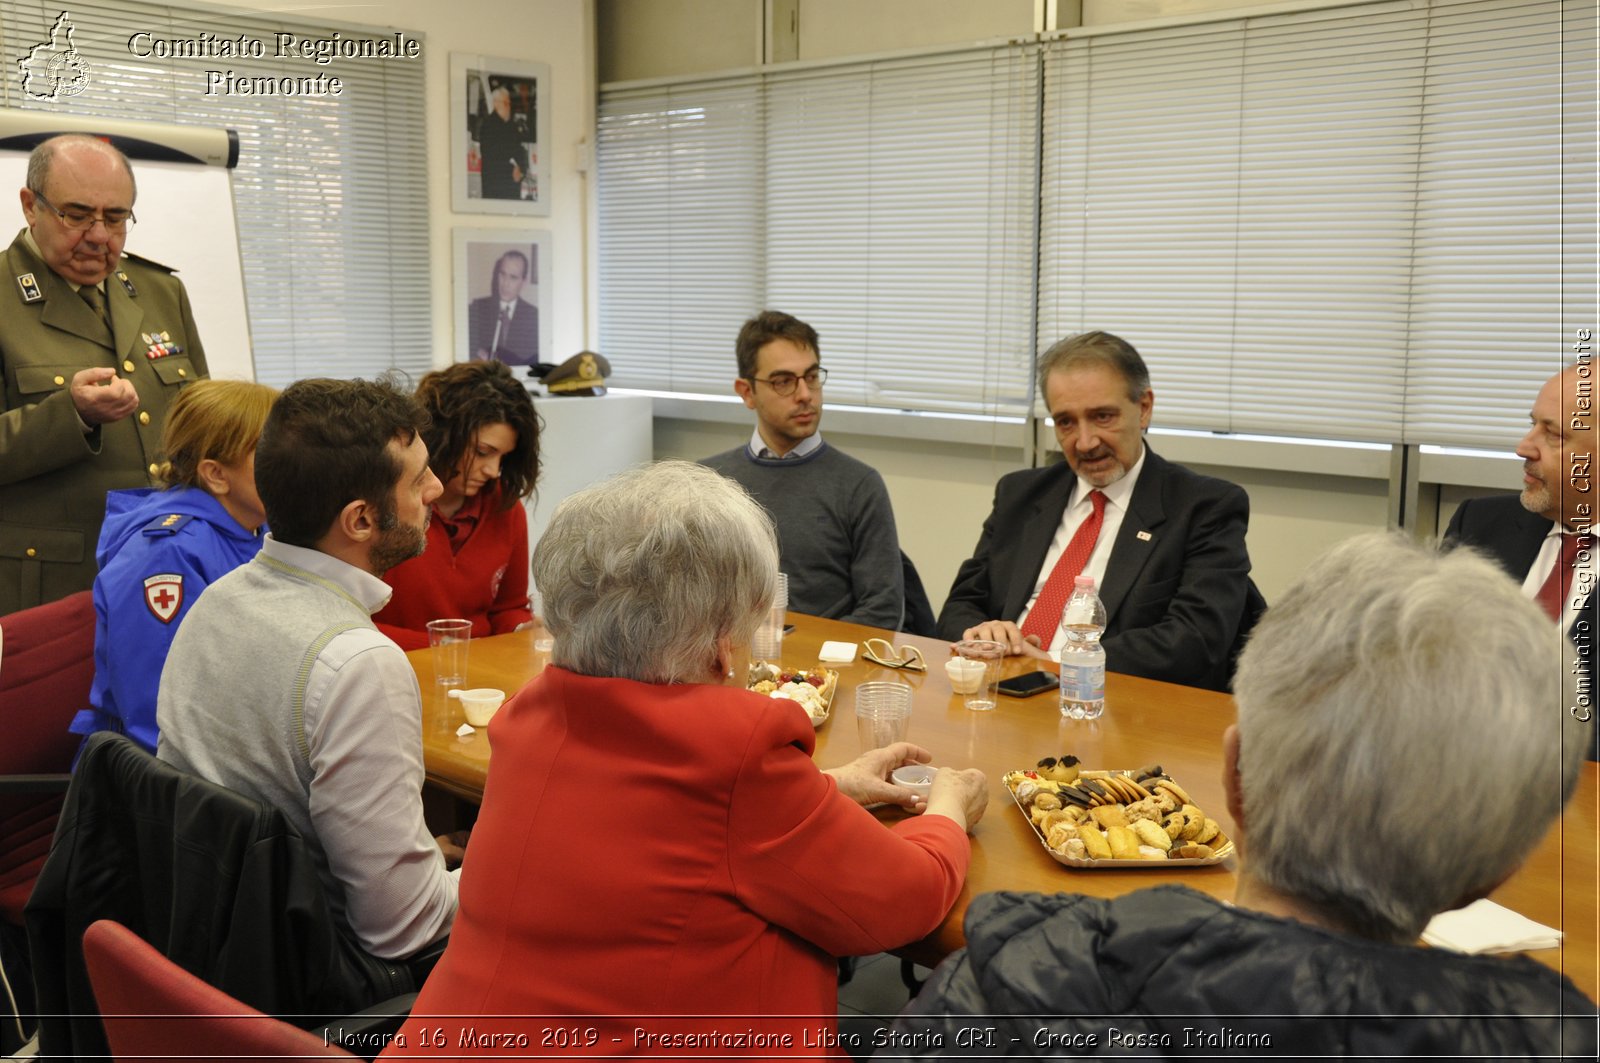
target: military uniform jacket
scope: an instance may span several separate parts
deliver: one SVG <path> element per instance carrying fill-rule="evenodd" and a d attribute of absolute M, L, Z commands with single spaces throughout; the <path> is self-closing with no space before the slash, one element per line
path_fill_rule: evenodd
<path fill-rule="evenodd" d="M 0 415 L 0 615 L 90 588 L 96 571 L 94 554 L 109 490 L 152 486 L 166 412 L 182 386 L 206 375 L 206 364 L 184 285 L 162 267 L 126 256 L 104 283 L 112 335 L 71 285 L 44 264 L 19 234 L 5 253 L 0 288 L 0 376 L 4 389 L 4 408 Z M 112 367 L 135 386 L 141 405 L 132 415 L 84 433 L 68 389 L 74 373 L 90 367 Z"/>

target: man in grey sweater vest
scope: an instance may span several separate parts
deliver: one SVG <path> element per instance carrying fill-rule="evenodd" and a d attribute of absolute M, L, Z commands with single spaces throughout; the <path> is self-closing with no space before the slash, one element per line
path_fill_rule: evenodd
<path fill-rule="evenodd" d="M 374 627 L 370 614 L 389 601 L 383 572 L 422 551 L 431 503 L 442 492 L 419 431 L 426 415 L 410 396 L 384 383 L 307 379 L 285 389 L 269 415 L 255 455 L 255 484 L 272 530 L 256 558 L 212 583 L 191 609 L 174 639 L 158 693 L 159 759 L 280 809 L 308 843 L 332 906 L 365 950 L 384 959 L 405 958 L 448 934 L 456 910 L 458 873 L 446 871 L 447 856 L 459 863 L 460 847 L 429 835 L 422 813 L 421 701 L 416 678 L 401 649 Z"/>
<path fill-rule="evenodd" d="M 882 478 L 874 469 L 825 444 L 819 432 L 826 369 L 821 368 L 817 334 L 810 326 L 783 312 L 765 311 L 743 324 L 736 345 L 739 378 L 733 389 L 757 415 L 757 425 L 747 445 L 704 459 L 703 463 L 743 486 L 773 517 L 779 540 L 781 569 L 788 574 L 788 607 L 797 612 L 895 630 L 901 626 L 904 592 L 900 553 L 891 505 Z"/>

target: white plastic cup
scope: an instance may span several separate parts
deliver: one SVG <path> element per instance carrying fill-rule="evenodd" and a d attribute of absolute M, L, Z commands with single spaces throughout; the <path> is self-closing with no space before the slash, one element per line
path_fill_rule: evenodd
<path fill-rule="evenodd" d="M 432 652 L 436 684 L 453 687 L 459 687 L 465 684 L 469 642 L 472 628 L 471 621 L 464 619 L 439 619 L 430 621 L 426 625 Z"/>
<path fill-rule="evenodd" d="M 465 690 L 452 689 L 447 693 L 461 702 L 466 722 L 476 728 L 483 728 L 487 726 L 498 709 L 506 699 L 505 691 L 493 688 L 474 688 Z"/>
<path fill-rule="evenodd" d="M 980 682 L 966 679 L 962 692 L 966 709 L 974 711 L 990 711 L 997 707 L 997 690 L 1002 662 L 1006 653 L 1006 646 L 1000 642 L 981 640 L 967 640 L 955 644 L 954 648 L 958 657 L 967 661 L 982 664 L 984 668 Z"/>
<path fill-rule="evenodd" d="M 930 795 L 934 779 L 938 770 L 935 766 L 925 764 L 914 764 L 900 767 L 891 774 L 891 781 L 895 784 L 906 788 L 920 795 L 925 800 Z"/>
<path fill-rule="evenodd" d="M 954 693 L 964 695 L 975 693 L 981 688 L 986 677 L 987 667 L 986 662 L 953 655 L 944 665 Z"/>
<path fill-rule="evenodd" d="M 855 702 L 858 736 L 863 751 L 881 748 L 907 739 L 912 709 L 912 689 L 908 684 L 892 681 L 879 681 L 860 684 L 855 690 Z"/>

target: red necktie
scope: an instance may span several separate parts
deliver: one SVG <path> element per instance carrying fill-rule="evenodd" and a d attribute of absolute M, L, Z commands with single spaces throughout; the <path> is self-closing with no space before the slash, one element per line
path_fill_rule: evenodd
<path fill-rule="evenodd" d="M 1579 547 L 1589 547 L 1589 537 L 1563 532 L 1559 557 L 1548 578 L 1535 595 L 1535 600 L 1553 620 L 1560 621 L 1564 613 L 1566 602 L 1570 592 Z"/>
<path fill-rule="evenodd" d="M 1049 576 L 1021 628 L 1023 634 L 1038 636 L 1043 646 L 1048 647 L 1054 638 L 1066 603 L 1071 595 L 1076 577 L 1081 573 L 1093 550 L 1102 526 L 1106 496 L 1098 489 L 1088 494 L 1093 510 L 1077 530 Z"/>

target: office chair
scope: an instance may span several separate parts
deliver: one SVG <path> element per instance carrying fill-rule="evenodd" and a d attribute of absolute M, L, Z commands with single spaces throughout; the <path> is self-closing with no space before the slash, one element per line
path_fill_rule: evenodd
<path fill-rule="evenodd" d="M 93 672 L 94 616 L 91 592 L 87 591 L 0 618 L 3 655 L 0 665 L 0 767 L 0 984 L 0 1054 L 10 1054 L 33 1036 L 19 1016 L 33 1013 L 32 980 L 23 931 L 23 909 L 48 853 L 70 777 L 68 773 L 80 739 L 66 730 L 76 713 L 88 706 Z"/>
<path fill-rule="evenodd" d="M 331 909 L 311 852 L 280 811 L 162 763 L 122 735 L 100 732 L 87 739 L 71 783 L 53 846 L 24 912 L 39 999 L 41 1055 L 77 1057 L 105 1055 L 106 1045 L 81 947 L 84 932 L 96 920 L 113 918 L 179 966 L 256 1010 L 310 1027 L 366 1009 L 391 1016 L 387 1024 L 368 1015 L 367 1030 L 397 1029 L 418 985 L 406 963 L 376 958 L 362 951 Z"/>
<path fill-rule="evenodd" d="M 114 1060 L 227 1059 L 244 1057 L 357 1058 L 312 1033 L 260 1013 L 182 969 L 121 924 L 111 920 L 99 920 L 90 925 L 83 937 L 83 954 Z"/>

